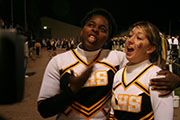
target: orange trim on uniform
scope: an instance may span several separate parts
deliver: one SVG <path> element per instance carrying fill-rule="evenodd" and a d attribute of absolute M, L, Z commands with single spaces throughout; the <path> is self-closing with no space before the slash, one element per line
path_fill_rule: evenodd
<path fill-rule="evenodd" d="M 150 112 L 150 113 L 143 117 L 140 120 L 145 120 L 145 119 L 152 120 L 154 118 L 154 115 L 153 112 Z M 150 117 L 150 118 L 149 117 Z M 148 118 L 149 118 L 149 119 Z"/>
<path fill-rule="evenodd" d="M 122 79 L 122 84 L 124 88 L 125 89 L 126 89 L 136 81 L 144 74 L 148 71 L 148 69 L 152 68 L 154 66 L 155 65 L 151 64 L 149 65 L 142 70 L 131 82 L 127 84 L 125 81 L 125 72 L 127 67 L 126 66 L 124 67 L 121 79 Z"/>
<path fill-rule="evenodd" d="M 77 112 L 82 116 L 88 119 L 92 118 L 92 117 L 104 107 L 105 104 L 106 106 L 106 103 L 110 101 L 111 95 L 111 90 L 107 95 L 100 100 L 92 106 L 90 107 L 89 108 L 84 106 L 79 103 L 75 102 L 76 103 L 72 104 L 72 109 Z"/>
<path fill-rule="evenodd" d="M 75 63 L 68 66 L 62 69 L 62 75 L 61 73 L 60 78 L 67 72 L 65 71 L 69 71 L 68 70 L 73 68 L 79 64 L 79 61 L 75 62 Z"/>
<path fill-rule="evenodd" d="M 81 58 L 77 53 L 76 51 L 72 49 L 71 51 L 74 57 L 84 65 L 86 66 L 86 67 L 92 63 L 97 61 L 99 58 L 102 52 L 102 50 L 100 50 L 98 54 L 92 59 L 94 60 L 92 60 L 88 63 Z"/>

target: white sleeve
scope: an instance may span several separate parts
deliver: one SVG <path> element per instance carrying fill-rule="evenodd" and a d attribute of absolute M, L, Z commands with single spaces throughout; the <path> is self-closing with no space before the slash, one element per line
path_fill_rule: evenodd
<path fill-rule="evenodd" d="M 116 49 L 116 54 L 117 54 L 120 65 L 120 70 L 122 68 L 127 64 L 128 60 L 126 58 L 126 54 L 124 52 L 120 51 L 117 51 Z"/>
<path fill-rule="evenodd" d="M 150 89 L 150 94 L 151 98 L 152 108 L 154 112 L 154 119 L 157 120 L 173 120 L 173 95 L 171 94 L 167 96 L 161 97 L 158 96 L 160 92 L 161 91 L 151 90 L 151 87 Z"/>
<path fill-rule="evenodd" d="M 60 92 L 60 84 L 59 75 L 60 77 L 59 73 L 59 69 L 57 65 L 57 59 L 56 59 L 57 57 L 56 56 L 52 58 L 48 64 L 45 71 L 42 82 L 39 95 L 38 97 L 38 101 L 41 100 L 52 97 L 53 96 Z"/>

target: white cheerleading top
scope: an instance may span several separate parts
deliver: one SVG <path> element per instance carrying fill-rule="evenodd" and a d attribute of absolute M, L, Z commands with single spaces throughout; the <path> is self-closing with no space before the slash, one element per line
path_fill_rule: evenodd
<path fill-rule="evenodd" d="M 150 79 L 153 78 L 157 77 L 157 72 L 161 70 L 158 66 L 153 65 L 147 60 L 145 61 L 138 64 L 129 66 L 127 65 L 122 69 L 119 70 L 116 74 L 114 78 L 113 89 L 113 94 L 111 102 L 112 106 L 111 112 L 115 117 L 116 118 L 120 120 L 141 120 L 139 119 L 146 120 L 144 119 L 151 120 L 153 119 L 158 120 L 173 120 L 173 99 L 172 94 L 164 97 L 158 97 L 159 91 L 151 90 L 149 83 Z"/>
<path fill-rule="evenodd" d="M 88 80 L 83 87 L 78 93 L 79 98 L 64 111 L 64 113 L 60 113 L 57 117 L 58 120 L 107 120 L 107 115 L 110 110 L 110 103 L 112 88 L 113 80 L 114 76 L 118 69 L 122 67 L 127 63 L 127 59 L 125 57 L 125 53 L 115 50 L 110 51 L 108 50 L 99 50 L 91 52 L 85 51 L 77 47 L 77 48 L 57 55 L 50 60 L 45 71 L 39 96 L 38 101 L 46 99 L 56 95 L 60 93 L 60 85 L 63 80 L 63 76 L 70 72 L 71 68 L 77 76 L 81 74 L 88 66 L 92 61 L 96 61 L 91 75 Z"/>

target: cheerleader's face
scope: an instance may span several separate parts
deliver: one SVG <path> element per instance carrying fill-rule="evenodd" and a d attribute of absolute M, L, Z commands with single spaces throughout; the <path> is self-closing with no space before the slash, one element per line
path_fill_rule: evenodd
<path fill-rule="evenodd" d="M 83 43 L 79 46 L 83 49 L 88 51 L 92 51 L 100 49 L 105 43 L 108 39 L 109 31 L 109 26 L 108 22 L 106 18 L 100 15 L 95 15 L 91 17 L 92 18 L 88 20 L 86 24 L 83 28 L 80 35 L 81 37 L 81 43 Z"/>
<path fill-rule="evenodd" d="M 132 64 L 136 64 L 141 62 L 150 58 L 150 54 L 155 50 L 155 47 L 151 45 L 150 45 L 149 41 L 146 36 L 144 32 L 140 27 L 136 26 L 136 27 L 131 30 L 133 31 L 130 31 L 129 36 L 126 41 L 125 43 L 125 47 L 126 57 L 129 61 Z"/>

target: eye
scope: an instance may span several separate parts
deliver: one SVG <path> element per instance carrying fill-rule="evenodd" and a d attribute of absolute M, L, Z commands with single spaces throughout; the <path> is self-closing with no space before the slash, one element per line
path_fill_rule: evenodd
<path fill-rule="evenodd" d="M 139 40 L 143 40 L 147 38 L 143 35 L 137 35 L 137 39 Z"/>
<path fill-rule="evenodd" d="M 144 39 L 140 37 L 136 37 L 138 38 L 137 39 L 142 40 Z"/>
<path fill-rule="evenodd" d="M 93 23 L 89 23 L 86 25 L 92 28 L 94 27 L 94 24 Z"/>
<path fill-rule="evenodd" d="M 101 27 L 99 28 L 101 32 L 107 33 L 108 30 L 104 27 Z"/>

